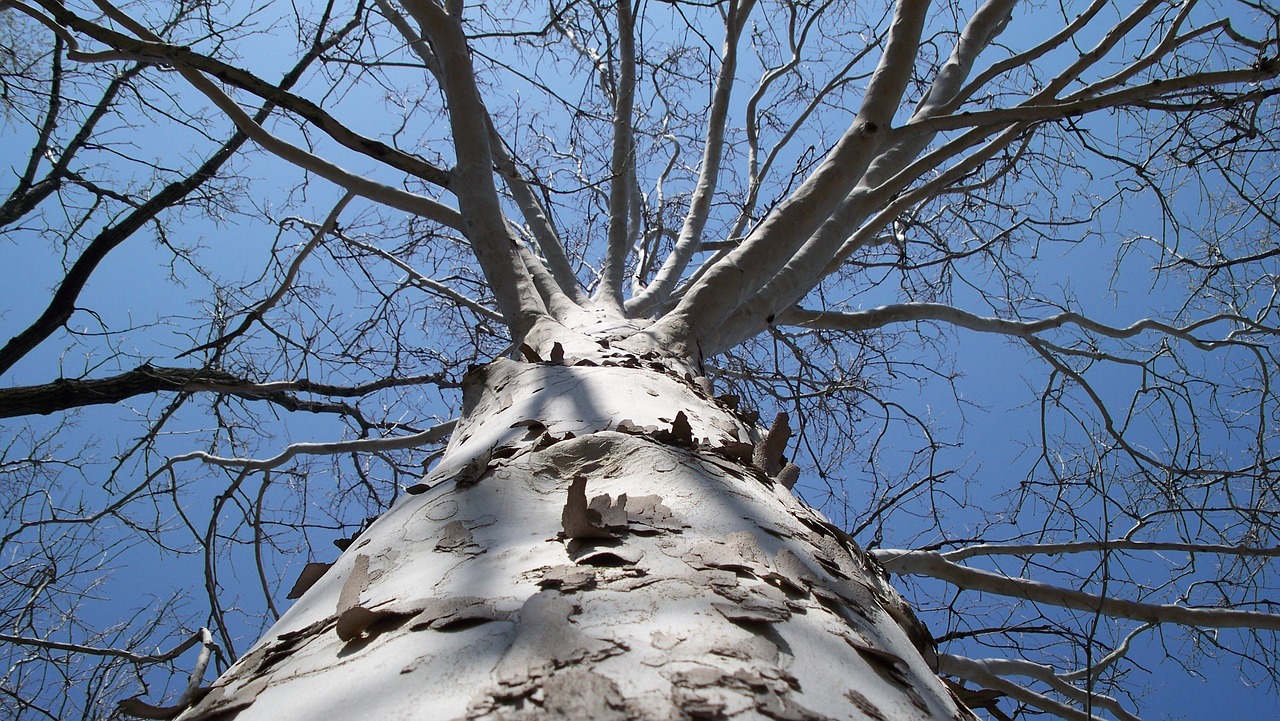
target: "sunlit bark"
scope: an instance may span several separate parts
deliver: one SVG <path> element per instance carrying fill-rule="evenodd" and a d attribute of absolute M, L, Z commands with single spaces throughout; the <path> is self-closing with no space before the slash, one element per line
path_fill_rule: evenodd
<path fill-rule="evenodd" d="M 649 370 L 633 354 L 595 352 L 596 367 L 583 367 L 571 352 L 556 364 L 501 361 L 474 371 L 467 378 L 466 408 L 446 455 L 417 491 L 360 534 L 349 549 L 183 719 L 197 719 L 236 711 L 238 719 L 395 717 L 617 719 L 736 718 L 967 718 L 928 666 L 933 653 L 925 631 L 850 538 L 792 496 L 789 489 L 748 460 L 753 440 L 764 441 L 733 411 L 669 370 Z"/>

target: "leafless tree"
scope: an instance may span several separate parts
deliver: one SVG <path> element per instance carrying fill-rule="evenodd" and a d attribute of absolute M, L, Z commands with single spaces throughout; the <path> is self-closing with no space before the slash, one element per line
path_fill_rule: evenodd
<path fill-rule="evenodd" d="M 1226 660 L 1250 683 L 1273 687 L 1280 661 L 1274 560 L 1280 553 L 1276 369 L 1280 8 L 1250 0 L 1028 2 L 985 0 L 464 3 L 409 0 L 322 4 L 0 0 L 4 282 L 0 458 L 0 709 L 10 718 L 382 717 L 428 707 L 435 718 L 1007 718 L 1132 719 L 1155 708 L 1147 689 Z"/>

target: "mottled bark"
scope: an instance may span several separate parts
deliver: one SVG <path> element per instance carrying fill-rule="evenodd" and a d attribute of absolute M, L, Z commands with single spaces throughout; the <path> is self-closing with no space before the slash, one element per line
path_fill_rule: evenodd
<path fill-rule="evenodd" d="M 556 362 L 498 361 L 471 373 L 466 380 L 464 415 L 443 461 L 407 499 L 370 526 L 256 646 L 220 679 L 184 719 L 677 719 L 972 719 L 935 677 L 927 634 L 857 545 L 751 460 L 766 446 L 762 433 L 713 397 L 679 359 L 560 341 L 528 350 Z"/>

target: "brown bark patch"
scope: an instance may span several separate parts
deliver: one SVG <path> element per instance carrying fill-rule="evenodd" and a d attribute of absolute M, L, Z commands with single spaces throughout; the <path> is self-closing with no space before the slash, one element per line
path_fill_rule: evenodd
<path fill-rule="evenodd" d="M 600 509 L 601 503 L 594 507 L 589 506 L 586 499 L 585 490 L 587 480 L 586 476 L 579 475 L 574 477 L 568 490 L 568 496 L 562 514 L 563 534 L 565 538 L 579 541 L 612 539 L 616 537 L 616 533 L 607 527 Z M 603 505 L 606 510 L 611 510 L 611 504 L 606 500 Z M 625 505 L 621 517 L 625 527 Z M 610 516 L 616 518 L 616 513 Z"/>
<path fill-rule="evenodd" d="M 288 599 L 298 599 L 323 576 L 333 564 L 329 563 L 309 562 L 304 567 L 286 597 Z"/>

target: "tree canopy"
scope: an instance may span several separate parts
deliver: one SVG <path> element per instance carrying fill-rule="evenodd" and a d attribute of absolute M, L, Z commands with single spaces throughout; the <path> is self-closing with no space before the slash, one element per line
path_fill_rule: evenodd
<path fill-rule="evenodd" d="M 223 669 L 279 613 L 304 561 L 323 562 L 416 482 L 443 452 L 468 368 L 504 355 L 531 358 L 565 326 L 595 340 L 680 357 L 720 393 L 766 418 L 789 413 L 798 492 L 871 551 L 933 631 L 940 668 L 989 717 L 1134 718 L 1153 705 L 1145 690 L 1223 658 L 1249 683 L 1273 687 L 1280 662 L 1274 569 L 1280 546 L 1276 371 L 1280 8 L 1249 0 L 1022 2 L 1016 0 L 483 2 L 410 0 L 320 4 L 0 0 L 0 109 L 3 113 L 1 374 L 0 537 L 0 707 L 15 719 L 110 716 L 121 697 L 177 698 L 196 662 Z"/>

